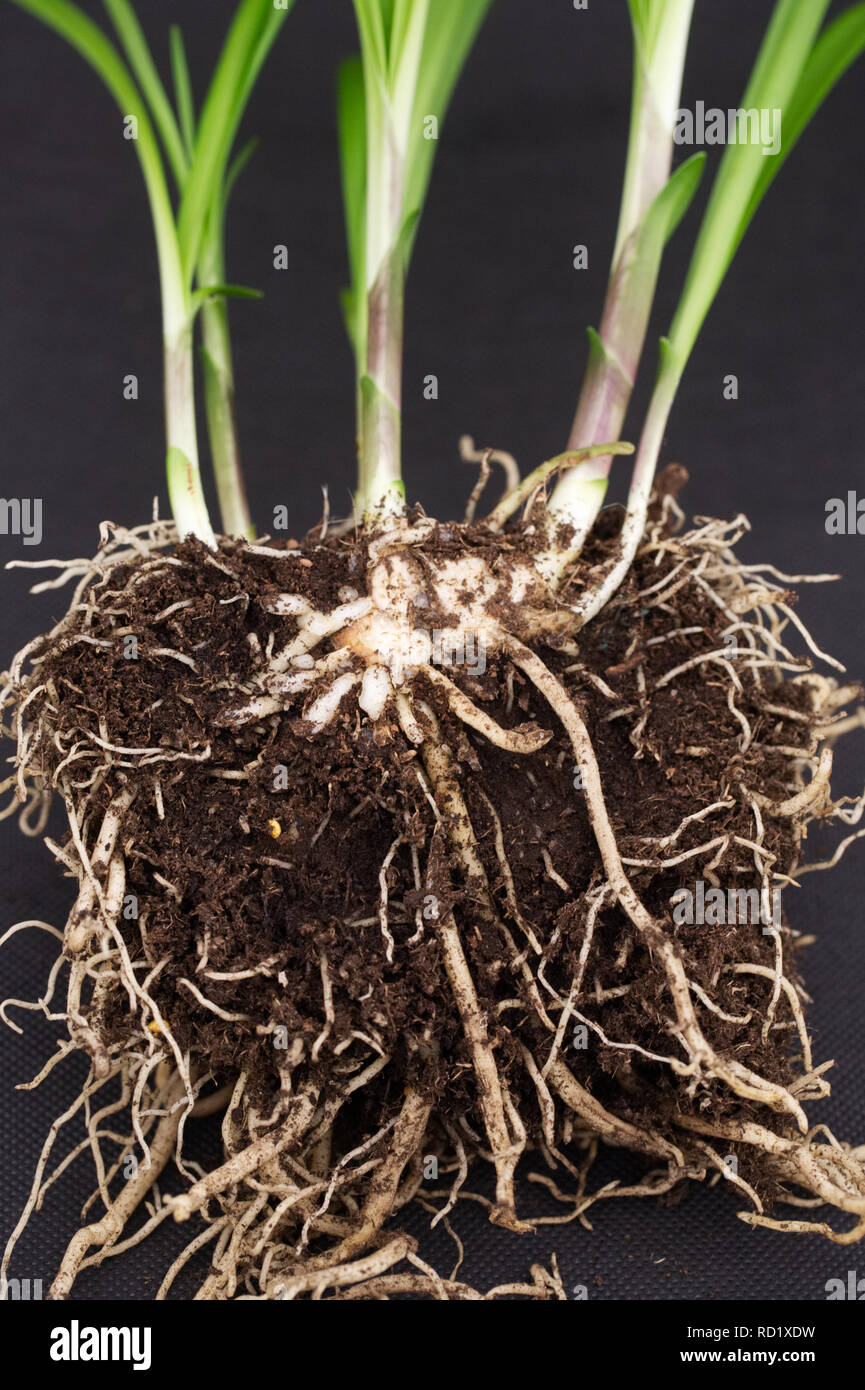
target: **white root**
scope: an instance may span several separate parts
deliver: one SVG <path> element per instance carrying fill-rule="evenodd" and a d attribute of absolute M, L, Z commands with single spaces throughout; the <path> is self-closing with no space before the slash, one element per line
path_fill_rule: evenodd
<path fill-rule="evenodd" d="M 336 1267 L 310 1271 L 287 1281 L 283 1279 L 274 1280 L 267 1288 L 264 1295 L 265 1299 L 292 1300 L 301 1292 L 310 1291 L 319 1297 L 328 1287 L 363 1286 L 364 1282 L 379 1274 L 405 1259 L 414 1250 L 415 1242 L 409 1237 L 400 1234 L 379 1249 L 358 1259 Z"/>
<path fill-rule="evenodd" d="M 96 910 L 97 876 L 105 873 L 114 860 L 114 853 L 118 835 L 125 816 L 135 796 L 133 787 L 125 786 L 110 802 L 97 835 L 89 871 L 82 882 L 78 898 L 68 920 L 66 931 L 66 948 L 72 955 L 83 950 L 99 924 Z"/>
<path fill-rule="evenodd" d="M 638 1128 L 608 1112 L 576 1079 L 561 1059 L 555 1059 L 548 1069 L 550 1083 L 567 1106 L 587 1122 L 595 1133 L 599 1134 L 615 1146 L 662 1158 L 680 1167 L 684 1167 L 684 1157 L 677 1147 L 651 1131 Z"/>
<path fill-rule="evenodd" d="M 810 783 L 803 790 L 792 797 L 779 802 L 775 802 L 754 790 L 749 793 L 760 807 L 776 818 L 793 817 L 808 809 L 819 797 L 827 792 L 833 764 L 833 749 L 826 744 L 821 752 L 819 762 Z"/>
<path fill-rule="evenodd" d="M 370 1244 L 393 1211 L 396 1191 L 405 1166 L 422 1145 L 432 1108 L 431 1099 L 408 1087 L 407 1093 L 388 1144 L 386 1156 L 373 1172 L 357 1227 L 336 1247 L 327 1254 L 328 1265 L 338 1265 L 351 1260 Z"/>
<path fill-rule="evenodd" d="M 348 672 L 338 678 L 326 692 L 317 698 L 305 709 L 303 718 L 311 725 L 313 733 L 319 733 L 333 721 L 344 697 L 358 684 L 359 676 L 353 672 Z"/>
<path fill-rule="evenodd" d="M 582 773 L 590 818 L 608 879 L 620 903 L 639 933 L 660 957 L 666 971 L 682 1038 L 691 1058 L 691 1066 L 725 1081 L 736 1094 L 793 1114 L 803 1132 L 807 1129 L 807 1120 L 800 1105 L 787 1089 L 765 1080 L 736 1060 L 721 1057 L 713 1050 L 700 1029 L 692 1003 L 686 975 L 674 942 L 650 916 L 627 878 L 606 810 L 598 765 L 587 730 L 574 704 L 541 659 L 514 637 L 501 632 L 502 644 L 515 662 L 533 682 L 561 720 L 569 737 Z"/>
<path fill-rule="evenodd" d="M 550 732 L 543 730 L 532 724 L 527 724 L 514 729 L 505 730 L 475 704 L 446 676 L 431 665 L 425 665 L 422 669 L 427 679 L 444 690 L 451 710 L 460 720 L 478 732 L 496 746 L 509 752 L 524 755 L 536 752 L 548 742 L 551 736 Z"/>
<path fill-rule="evenodd" d="M 363 675 L 358 703 L 360 707 L 374 723 L 380 719 L 393 689 L 387 670 L 381 666 L 368 666 Z"/>
<path fill-rule="evenodd" d="M 179 1078 L 168 1090 L 165 1098 L 170 1112 L 161 1120 L 149 1149 L 147 1161 L 138 1165 L 136 1171 L 100 1220 L 78 1231 L 69 1244 L 57 1275 L 51 1286 L 50 1297 L 56 1300 L 65 1299 L 69 1293 L 88 1250 L 93 1246 L 99 1246 L 104 1253 L 105 1248 L 119 1239 L 130 1217 L 166 1166 L 171 1156 L 180 1119 L 179 1100 L 184 1088 Z"/>
<path fill-rule="evenodd" d="M 816 1229 L 837 1243 L 846 1244 L 859 1239 L 865 1231 L 865 1166 L 852 1154 L 835 1146 L 815 1145 L 805 1140 L 785 1138 L 751 1121 L 719 1121 L 691 1115 L 678 1116 L 676 1123 L 685 1130 L 757 1147 L 770 1157 L 783 1177 L 803 1187 L 834 1207 L 858 1217 L 857 1225 L 847 1233 L 836 1233 L 829 1226 L 781 1222 L 750 1213 L 740 1215 L 752 1224 L 769 1225 L 777 1229 L 807 1231 Z"/>
<path fill-rule="evenodd" d="M 282 1150 L 298 1142 L 311 1122 L 315 1107 L 315 1093 L 310 1090 L 298 1096 L 292 1104 L 288 1115 L 276 1132 L 261 1137 L 219 1167 L 198 1180 L 187 1192 L 176 1197 L 165 1199 L 170 1203 L 175 1221 L 185 1221 L 209 1199 L 253 1173 L 259 1168 L 276 1157 Z"/>
<path fill-rule="evenodd" d="M 674 936 L 645 909 L 625 867 L 671 868 L 703 855 L 707 881 L 735 845 L 749 849 L 763 886 L 790 880 L 767 847 L 763 818 L 791 819 L 794 843 L 817 813 L 861 819 L 865 798 L 830 803 L 831 743 L 862 721 L 835 712 L 861 692 L 801 669 L 781 639 L 793 618 L 786 591 L 752 579 L 728 557 L 740 521 L 725 529 L 712 522 L 681 542 L 650 528 L 647 552 L 675 563 L 640 595 L 645 606 L 661 606 L 691 582 L 728 617 L 724 647 L 682 660 L 651 686 L 654 691 L 710 661 L 725 671 L 729 714 L 740 724 L 742 753 L 757 739 L 788 760 L 790 795 L 773 801 L 735 782 L 661 840 L 647 838 L 645 858 L 623 857 L 610 823 L 590 735 L 572 699 L 532 648 L 491 623 L 495 587 L 480 557 L 461 591 L 461 563 L 404 555 L 430 538 L 437 524 L 426 518 L 377 536 L 369 550 L 381 589 L 363 599 L 344 587 L 339 608 L 321 614 L 300 594 L 280 594 L 269 611 L 298 620 L 298 636 L 275 656 L 273 634 L 249 639 L 257 671 L 231 721 L 266 720 L 311 691 L 303 717 L 313 735 L 332 724 L 344 699 L 357 687 L 357 707 L 374 723 L 391 710 L 420 757 L 411 770 L 433 815 L 433 847 L 447 832 L 479 917 L 502 935 L 501 966 L 522 981 L 519 998 L 499 998 L 491 1019 L 513 1009 L 535 1034 L 531 1050 L 519 1039 L 525 1068 L 539 1101 L 544 1158 L 577 1176 L 579 1192 L 571 1197 L 542 1179 L 569 1213 L 540 1221 L 582 1220 L 590 1204 L 607 1196 L 657 1194 L 686 1177 L 731 1176 L 709 1138 L 752 1145 L 768 1157 L 778 1178 L 815 1194 L 797 1204 L 825 1201 L 858 1217 L 852 1232 L 835 1233 L 826 1223 L 765 1218 L 753 1187 L 732 1177 L 757 1210 L 742 1217 L 781 1230 L 819 1232 L 843 1244 L 865 1234 L 865 1184 L 861 1154 L 830 1143 L 784 1138 L 753 1122 L 711 1126 L 702 1114 L 682 1116 L 683 1148 L 604 1109 L 566 1066 L 560 1055 L 568 1023 L 579 1018 L 610 1046 L 658 1061 L 689 1080 L 689 1094 L 716 1078 L 735 1093 L 806 1122 L 799 1102 L 829 1089 L 813 1063 L 799 995 L 782 971 L 781 936 L 776 933 L 774 967 L 735 961 L 701 984 L 687 974 Z M 97 1081 L 122 1072 L 125 1105 L 131 1091 L 133 1132 L 148 1159 L 139 1187 L 128 1184 L 112 1203 L 100 1143 L 112 1136 L 84 1099 L 89 1138 L 71 1154 L 92 1147 L 106 1216 L 77 1233 L 54 1287 L 65 1297 L 78 1270 L 138 1243 L 170 1213 L 180 1222 L 199 1211 L 208 1224 L 171 1266 L 159 1297 L 198 1249 L 217 1241 L 202 1297 L 320 1297 L 330 1290 L 345 1299 L 420 1291 L 441 1299 L 478 1297 L 455 1277 L 445 1281 L 416 1256 L 411 1239 L 380 1235 L 389 1216 L 418 1191 L 421 1148 L 445 1144 L 429 1098 L 408 1087 L 398 1116 L 340 1158 L 333 1121 L 342 1103 L 390 1062 L 379 1041 L 356 1028 L 338 1039 L 328 956 L 320 954 L 325 1023 L 311 1048 L 312 1063 L 331 1045 L 338 1091 L 322 1100 L 291 1073 L 310 1052 L 310 1040 L 295 1039 L 270 1116 L 255 1111 L 247 1076 L 200 1102 L 200 1060 L 180 1052 L 149 991 L 168 958 L 156 961 L 141 923 L 146 962 L 131 954 L 119 926 L 130 841 L 122 839 L 132 786 L 123 785 L 93 835 L 95 793 L 115 768 L 210 759 L 210 747 L 189 751 L 112 743 L 104 726 L 59 737 L 56 777 L 67 801 L 74 841 L 56 854 L 79 880 L 79 897 L 66 931 L 66 951 L 73 956 L 66 1016 L 73 1038 L 93 1055 Z M 434 685 L 453 718 L 509 754 L 532 755 L 553 736 L 532 723 L 506 730 L 431 662 L 386 647 L 398 629 L 379 620 L 401 584 L 409 608 L 419 592 L 458 617 L 457 635 L 476 627 L 490 651 L 508 653 L 509 718 L 515 665 L 562 722 L 581 770 L 603 869 L 592 881 L 580 952 L 569 984 L 546 980 L 558 957 L 522 914 L 500 817 L 481 787 L 492 827 L 479 840 L 501 873 L 494 889 L 525 938 L 518 949 L 498 913 L 450 751 L 417 688 Z M 517 1231 L 537 1224 L 516 1219 L 513 1176 L 528 1140 L 522 1116 L 497 1065 L 496 1043 L 469 966 L 467 928 L 450 910 L 433 923 L 474 1071 L 484 1134 L 475 1134 L 467 1116 L 456 1117 L 444 1172 L 456 1173 L 440 1221 L 459 1200 L 480 1200 L 464 1189 L 471 1158 L 491 1158 L 497 1175 L 492 1218 Z M 625 995 L 635 982 L 609 986 L 601 971 L 584 987 L 597 914 L 615 900 L 635 927 L 617 963 L 622 970 L 638 937 L 663 965 L 677 1023 L 669 1029 L 687 1058 L 681 1061 L 611 1037 L 576 1008 L 582 994 L 596 1004 Z M 731 1013 L 712 998 L 722 971 L 765 978 L 771 984 L 762 1030 L 797 1028 L 805 1072 L 785 1090 L 711 1047 L 697 1020 L 695 1001 L 724 1021 L 744 1027 L 755 1010 Z M 163 1204 L 157 1188 L 145 1224 L 125 1240 L 123 1229 L 174 1150 L 179 1164 L 185 1118 L 222 1108 L 226 1162 L 209 1174 L 190 1164 L 196 1179 L 188 1192 Z M 768 694 L 771 675 L 791 669 L 812 700 L 813 712 L 761 701 L 760 711 L 807 727 L 801 738 L 751 725 L 737 702 L 744 672 Z M 96 1004 L 107 989 L 125 989 L 138 1024 L 133 1065 L 104 1047 L 88 1024 L 81 991 L 90 981 Z M 352 915 L 352 925 L 379 924 L 390 964 L 406 911 L 390 904 L 398 846 L 408 842 L 416 893 L 423 885 L 409 813 L 379 869 L 378 916 Z M 640 1184 L 585 1194 L 585 1177 L 599 1139 L 664 1161 Z M 668 854 L 687 829 L 736 806 L 738 795 L 752 808 L 753 837 L 722 831 L 700 845 Z M 46 814 L 45 793 L 32 794 L 32 745 L 19 720 L 47 690 L 35 681 L 18 708 L 21 755 L 17 780 L 30 797 L 26 815 Z M 533 632 L 529 568 L 517 566 L 507 595 L 538 640 L 556 624 L 544 618 Z M 650 698 L 644 669 L 637 666 L 638 707 L 614 708 L 608 717 L 636 715 L 629 735 L 641 757 Z M 204 936 L 201 985 L 272 976 L 276 957 L 241 971 L 204 970 L 211 946 Z M 287 1267 L 287 1232 L 300 1233 L 297 1254 L 312 1237 L 335 1237 L 337 1244 Z M 535 1285 L 505 1285 L 488 1295 L 560 1296 L 553 1276 L 534 1272 Z M 179 983 L 226 1025 L 253 1020 L 210 1001 L 199 985 L 183 976 Z M 145 784 L 163 819 L 174 768 Z M 547 874 L 569 898 L 580 885 L 566 865 L 567 882 L 544 846 Z M 165 545 L 166 530 L 123 541 L 148 566 L 152 538 Z M 589 1150 L 585 1166 L 577 1169 L 559 1148 L 575 1139 Z M 79 595 L 102 573 L 86 561 L 60 577 L 84 579 Z M 584 670 L 581 676 L 615 706 L 621 698 L 600 676 Z M 193 659 L 167 646 L 156 651 L 195 670 Z M 537 1039 L 541 1026 L 552 1035 L 543 1068 Z M 218 778 L 250 779 L 251 771 L 215 768 Z M 44 1066 L 36 1082 L 73 1049 L 71 1042 Z M 154 869 L 153 878 L 178 900 L 181 893 Z M 34 1189 L 35 1204 L 66 1164 Z M 167 1103 L 171 1048 L 176 1102 Z M 47 1006 L 61 962 L 56 961 L 41 1008 Z M 101 639 L 63 629 L 62 641 Z M 418 1273 L 392 1273 L 402 1259 Z M 786 1001 L 793 1019 L 774 1021 Z M 189 601 L 162 610 L 163 622 Z M 705 547 L 693 565 L 687 548 Z M 331 803 L 312 843 L 330 821 Z M 731 658 L 727 638 L 741 642 Z M 460 757 L 472 745 L 461 734 Z"/>
<path fill-rule="evenodd" d="M 505 474 L 506 493 L 510 493 L 518 487 L 520 480 L 520 475 L 517 463 L 513 456 L 505 451 L 496 449 L 488 449 L 480 450 L 476 449 L 474 439 L 469 434 L 461 436 L 459 443 L 460 455 L 464 462 L 480 463 L 486 455 L 490 462 L 499 463 Z"/>

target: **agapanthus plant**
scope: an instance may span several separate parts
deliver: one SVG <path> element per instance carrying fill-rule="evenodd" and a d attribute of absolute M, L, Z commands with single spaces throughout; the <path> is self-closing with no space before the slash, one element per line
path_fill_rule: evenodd
<path fill-rule="evenodd" d="M 294 1 L 275 9 L 270 0 L 247 0 L 238 7 L 198 117 L 195 113 L 181 30 L 174 25 L 169 35 L 175 103 L 168 97 L 130 0 L 105 0 L 104 6 L 122 49 L 77 6 L 67 0 L 12 0 L 58 33 L 91 64 L 121 109 L 140 162 L 153 222 L 160 278 L 164 357 L 167 477 L 172 509 L 180 535 L 195 534 L 212 546 L 215 540 L 201 484 L 194 398 L 194 324 L 201 312 L 208 422 L 223 528 L 229 536 L 249 533 L 250 522 L 239 463 L 234 418 L 232 365 L 225 301 L 228 296 L 255 296 L 256 291 L 225 283 L 223 242 L 225 206 L 235 180 L 253 149 L 249 145 L 230 162 L 236 132 L 261 67 Z M 172 202 L 167 168 L 177 187 L 176 204 Z"/>
<path fill-rule="evenodd" d="M 860 822 L 865 799 L 832 798 L 833 749 L 859 696 L 794 616 L 789 579 L 769 565 L 743 565 L 734 552 L 745 522 L 704 520 L 689 531 L 677 499 L 684 470 L 658 468 L 667 421 L 689 354 L 749 221 L 809 119 L 865 45 L 865 5 L 822 28 L 829 0 L 778 0 L 740 108 L 782 112 L 784 133 L 774 155 L 747 141 L 728 145 L 714 181 L 636 448 L 621 439 L 663 259 L 682 257 L 675 233 L 704 173 L 701 155 L 670 171 L 692 0 L 630 0 L 635 78 L 625 180 L 607 297 L 565 451 L 515 479 L 485 518 L 475 519 L 498 452 L 485 449 L 463 521 L 438 521 L 405 491 L 399 442 L 403 307 L 409 258 L 451 92 L 488 7 L 487 0 L 354 0 L 361 53 L 339 71 L 339 130 L 350 270 L 344 313 L 355 356 L 359 466 L 353 518 L 337 526 L 326 516 L 301 543 L 252 542 L 241 506 L 218 538 L 202 524 L 198 489 L 171 488 L 177 526 L 111 530 L 92 565 L 68 567 L 78 586 L 67 617 L 15 659 L 4 697 L 19 743 L 14 783 L 28 825 L 56 789 L 69 814 L 70 840 L 51 847 L 80 885 L 63 937 L 68 1043 L 92 1061 L 83 1096 L 105 1213 L 74 1235 L 53 1289 L 64 1297 L 81 1268 L 144 1238 L 164 1218 L 200 1223 L 157 1294 L 210 1245 L 200 1298 L 479 1298 L 474 1288 L 432 1272 L 393 1218 L 419 1194 L 441 1222 L 455 1209 L 471 1171 L 491 1168 L 490 1220 L 519 1233 L 545 1223 L 517 1181 L 535 1154 L 547 1168 L 538 1178 L 575 1218 L 608 1197 L 654 1196 L 719 1174 L 734 1187 L 745 1221 L 848 1243 L 865 1233 L 863 1153 L 813 1127 L 806 1107 L 827 1093 L 827 1065 L 813 1059 L 784 889 L 820 864 L 802 862 L 812 821 Z M 155 207 L 163 282 L 177 286 L 169 345 L 169 467 L 180 450 L 187 484 L 196 478 L 189 425 L 177 434 L 171 380 L 196 304 L 223 282 L 220 230 L 231 138 L 270 30 L 263 8 L 242 4 L 197 128 L 176 40 L 177 126 L 126 5 L 107 6 L 175 167 L 181 195 L 177 219 Z M 223 1111 L 224 1161 L 204 1172 L 188 1163 L 188 1118 Z M 591 1183 L 598 1141 L 642 1155 L 645 1174 L 631 1185 Z M 98 1124 L 118 1083 L 131 1125 L 109 1165 Z M 173 1158 L 184 1184 L 129 1235 L 129 1219 Z M 219 436 L 231 391 L 225 352 L 210 346 L 211 425 Z M 635 455 L 625 517 L 602 507 L 612 461 Z M 564 1298 L 553 1254 L 550 1267 L 501 1292 Z M 61 0 L 17 0 L 78 39 Z M 44 1193 L 50 1139 L 23 1220 Z M 112 1185 L 125 1156 L 142 1154 L 134 1175 Z M 235 450 L 223 467 L 239 498 Z"/>

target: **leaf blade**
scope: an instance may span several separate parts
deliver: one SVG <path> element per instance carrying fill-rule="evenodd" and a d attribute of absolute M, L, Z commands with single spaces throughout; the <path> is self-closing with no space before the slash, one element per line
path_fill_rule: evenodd
<path fill-rule="evenodd" d="M 184 269 L 190 283 L 211 207 L 221 188 L 231 147 L 257 71 L 290 9 L 275 11 L 270 0 L 242 0 L 231 23 L 201 110 L 194 156 L 183 192 L 177 222 Z"/>
<path fill-rule="evenodd" d="M 839 15 L 820 36 L 804 69 L 792 100 L 784 114 L 782 145 L 779 155 L 767 157 L 764 171 L 758 179 L 745 215 L 749 221 L 766 192 L 803 132 L 824 101 L 852 64 L 865 50 L 865 4 L 858 4 Z"/>
<path fill-rule="evenodd" d="M 438 140 L 425 138 L 424 121 L 427 116 L 435 116 L 440 131 L 455 88 L 471 48 L 493 0 L 438 0 L 430 9 L 420 61 L 417 89 L 411 119 L 411 135 L 407 155 L 407 175 L 403 207 L 403 221 L 410 213 L 422 211 L 430 179 Z"/>
<path fill-rule="evenodd" d="M 189 158 L 191 158 L 194 150 L 196 131 L 195 113 L 191 81 L 181 28 L 177 25 L 171 25 L 169 33 L 170 55 L 175 96 L 181 135 Z"/>
<path fill-rule="evenodd" d="M 131 70 L 148 104 L 179 188 L 183 187 L 188 167 L 187 154 L 174 111 L 156 67 L 147 41 L 130 0 L 103 0 L 103 4 L 118 36 Z"/>
<path fill-rule="evenodd" d="M 352 304 L 343 303 L 349 334 L 356 352 L 360 353 L 360 323 L 355 321 L 361 314 L 360 302 L 364 283 L 365 248 L 366 129 L 365 124 L 365 92 L 363 66 L 359 56 L 344 60 L 338 71 L 337 90 L 337 120 L 343 205 L 349 256 L 350 289 L 347 293 Z"/>
<path fill-rule="evenodd" d="M 756 207 L 752 200 L 764 157 L 758 144 L 736 144 L 726 146 L 703 218 L 685 282 L 669 334 L 670 351 L 683 367 Z M 797 0 L 776 0 L 776 4 L 741 103 L 741 109 L 783 110 L 792 99 L 812 51 L 829 0 L 814 0 L 807 6 Z"/>

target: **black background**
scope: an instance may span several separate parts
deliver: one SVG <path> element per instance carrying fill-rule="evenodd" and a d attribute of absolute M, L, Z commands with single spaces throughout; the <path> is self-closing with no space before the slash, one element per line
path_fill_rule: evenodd
<path fill-rule="evenodd" d="M 524 470 L 564 447 L 584 360 L 584 327 L 599 317 L 614 232 L 627 132 L 631 57 L 625 0 L 591 0 L 585 12 L 565 0 L 496 0 L 467 67 L 446 123 L 410 274 L 407 303 L 404 442 L 407 491 L 439 516 L 459 514 L 474 475 L 457 458 L 460 433 L 514 452 Z M 157 280 L 148 210 L 135 154 L 110 97 L 78 56 L 7 0 L 0 0 L 0 406 L 3 494 L 44 498 L 44 540 L 39 550 L 0 536 L 0 561 L 91 554 L 102 518 L 144 521 L 158 490 L 165 511 Z M 824 528 L 826 500 L 860 486 L 865 418 L 861 316 L 865 305 L 863 126 L 864 67 L 847 75 L 779 177 L 733 265 L 686 374 L 661 460 L 681 460 L 692 476 L 684 501 L 694 515 L 749 515 L 754 529 L 741 551 L 794 572 L 841 571 L 844 583 L 804 590 L 799 610 L 825 647 L 860 674 L 865 537 L 828 537 Z M 244 127 L 262 142 L 235 195 L 229 227 L 229 279 L 262 287 L 264 301 L 232 307 L 241 438 L 253 510 L 262 531 L 277 504 L 287 504 L 300 532 L 320 514 L 320 486 L 327 483 L 335 512 L 346 510 L 354 463 L 353 370 L 336 295 L 346 276 L 332 86 L 337 61 L 356 47 L 349 0 L 298 0 L 261 78 Z M 567 1287 L 583 1282 L 594 1299 L 823 1299 L 825 1281 L 856 1266 L 857 1251 L 743 1227 L 731 1192 L 695 1189 L 681 1206 L 609 1201 L 592 1211 L 593 1233 L 571 1224 L 519 1238 L 487 1227 L 478 1208 L 462 1203 L 454 1221 L 468 1248 L 462 1276 L 482 1286 L 525 1275 L 530 1262 L 557 1251 Z M 820 933 L 805 965 L 818 1060 L 835 1056 L 834 1095 L 811 1112 L 854 1143 L 865 1140 L 861 855 L 855 847 L 834 874 L 808 876 L 792 908 L 793 925 Z M 25 1035 L 2 1034 L 1 1226 L 8 1231 L 23 1203 L 45 1128 L 75 1094 L 72 1061 L 36 1093 L 14 1093 L 52 1051 L 49 1025 L 13 1009 Z M 736 106 L 771 7 L 769 0 L 698 0 L 682 105 Z M 72 893 L 41 844 L 23 840 L 9 821 L 0 826 L 2 929 L 26 916 L 63 924 Z M 139 14 L 165 72 L 167 23 L 183 23 L 199 99 L 233 7 L 227 0 L 140 0 Z M 91 1182 L 84 1157 L 50 1193 L 10 1272 L 49 1281 Z M 78 1297 L 141 1298 L 151 1292 L 180 1233 L 164 1230 L 149 1245 L 82 1277 Z M 27 599 L 27 575 L 14 571 L 0 580 L 0 664 L 63 610 L 61 594 Z M 27 932 L 2 949 L 4 994 L 36 996 L 54 953 L 47 934 Z M 653 334 L 668 326 L 709 180 L 667 253 Z M 655 355 L 651 345 L 625 437 L 636 437 Z M 863 770 L 861 740 L 851 740 L 840 777 L 852 793 Z M 421 1250 L 445 1272 L 452 1246 L 440 1231 Z M 605 1158 L 603 1176 L 632 1173 L 626 1155 Z M 739 400 L 724 401 L 721 380 L 730 372 L 739 378 Z M 430 372 L 439 378 L 439 400 L 424 401 L 421 381 Z M 122 400 L 123 376 L 139 376 L 139 401 Z M 588 245 L 589 270 L 572 269 L 573 244 Z M 276 243 L 288 246 L 289 269 L 272 269 Z M 523 1210 L 539 1210 L 539 1189 L 525 1188 Z M 627 465 L 619 463 L 612 496 L 623 496 Z"/>

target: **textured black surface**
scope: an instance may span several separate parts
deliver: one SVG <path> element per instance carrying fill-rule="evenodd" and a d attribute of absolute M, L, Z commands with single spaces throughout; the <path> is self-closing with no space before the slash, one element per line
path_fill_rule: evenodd
<path fill-rule="evenodd" d="M 407 314 L 405 453 L 409 493 L 441 516 L 460 512 L 470 478 L 455 449 L 461 431 L 514 451 L 524 468 L 563 447 L 584 356 L 582 328 L 599 314 L 615 222 L 627 127 L 630 56 L 624 3 L 599 0 L 576 12 L 567 0 L 496 0 L 448 119 L 412 269 Z M 0 7 L 0 277 L 0 402 L 3 495 L 35 495 L 45 500 L 45 537 L 38 552 L 0 536 L 0 560 L 92 553 L 99 520 L 140 521 L 158 488 L 163 497 L 158 306 L 149 220 L 137 165 L 110 100 L 79 58 L 7 2 Z M 825 647 L 861 674 L 865 537 L 826 537 L 825 499 L 863 488 L 862 308 L 865 303 L 865 192 L 861 176 L 862 68 L 848 76 L 802 142 L 749 233 L 689 367 L 664 449 L 693 475 L 685 502 L 695 514 L 749 514 L 754 528 L 743 553 L 794 571 L 842 571 L 844 584 L 805 590 L 799 610 Z M 275 504 L 288 503 L 301 530 L 318 516 L 322 482 L 341 511 L 353 468 L 352 368 L 335 293 L 346 276 L 331 93 L 335 62 L 355 46 L 348 0 L 299 0 L 254 98 L 247 125 L 263 142 L 236 195 L 229 247 L 229 278 L 265 288 L 265 301 L 232 309 L 243 444 L 252 502 L 261 527 Z M 479 1207 L 462 1203 L 454 1222 L 467 1246 L 463 1276 L 481 1286 L 525 1276 L 530 1262 L 557 1250 L 566 1286 L 588 1285 L 591 1299 L 822 1299 L 826 1280 L 856 1266 L 858 1252 L 744 1227 L 729 1191 L 695 1189 L 681 1205 L 609 1201 L 594 1208 L 592 1234 L 572 1224 L 521 1237 L 490 1229 Z M 817 1058 L 837 1058 L 833 1097 L 811 1111 L 846 1137 L 865 1140 L 862 861 L 855 848 L 834 874 L 809 876 L 790 909 L 796 926 L 820 934 L 806 964 Z M 75 1095 L 77 1061 L 68 1061 L 34 1094 L 12 1090 L 50 1055 L 53 1030 L 36 1016 L 11 1009 L 25 1035 L 2 1032 L 0 1228 L 8 1232 L 22 1206 L 45 1129 Z M 767 0 L 698 1 L 684 103 L 736 104 L 770 6 Z M 2 928 L 27 916 L 63 924 L 71 895 L 45 849 L 2 824 Z M 83 1156 L 56 1186 L 20 1246 L 13 1274 L 50 1279 L 91 1182 Z M 78 1298 L 147 1298 L 185 1233 L 172 1226 L 142 1248 L 82 1277 Z M 171 17 L 184 23 L 199 91 L 232 6 L 224 0 L 141 1 L 139 13 L 155 41 Z M 1 580 L 0 663 L 62 610 L 62 595 L 26 598 L 26 576 L 14 572 Z M 28 931 L 1 951 L 3 995 L 36 996 L 54 954 L 46 934 Z M 697 222 L 693 211 L 669 250 L 655 327 L 662 332 L 684 271 L 683 250 Z M 423 1255 L 446 1271 L 454 1248 L 441 1228 L 422 1243 Z M 853 793 L 864 769 L 860 743 L 851 743 L 845 789 Z M 602 1176 L 633 1173 L 628 1156 L 607 1155 Z M 140 401 L 122 400 L 122 377 L 139 375 Z M 722 400 L 722 377 L 739 375 L 739 401 Z M 589 270 L 572 270 L 571 247 L 589 246 Z M 422 400 L 422 378 L 439 375 L 439 401 Z M 275 243 L 289 246 L 289 270 L 271 269 Z M 524 1189 L 524 1210 L 545 1210 L 540 1189 Z M 652 353 L 636 401 L 645 402 Z"/>

